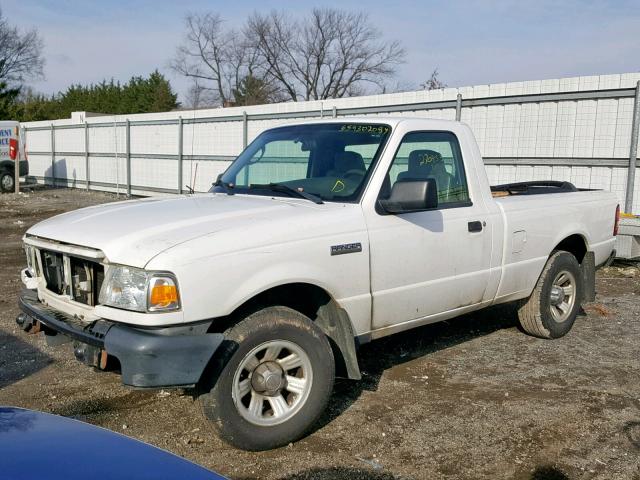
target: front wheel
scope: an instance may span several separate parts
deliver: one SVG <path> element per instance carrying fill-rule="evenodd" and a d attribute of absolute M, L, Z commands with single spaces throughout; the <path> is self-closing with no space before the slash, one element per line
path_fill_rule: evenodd
<path fill-rule="evenodd" d="M 14 191 L 15 187 L 15 183 L 13 174 L 9 172 L 2 172 L 0 175 L 0 188 L 3 193 L 10 193 Z"/>
<path fill-rule="evenodd" d="M 583 296 L 583 278 L 579 263 L 573 254 L 563 251 L 557 251 L 551 255 L 547 262 L 532 294 L 520 307 L 518 314 L 522 328 L 529 334 L 537 337 L 549 339 L 562 337 L 570 331 L 578 313 Z"/>
<path fill-rule="evenodd" d="M 280 447 L 300 438 L 312 427 L 324 410 L 332 392 L 334 377 L 334 360 L 331 348 L 325 335 L 311 320 L 298 312 L 285 307 L 269 307 L 254 313 L 225 332 L 225 342 L 216 356 L 214 368 L 203 381 L 204 392 L 199 398 L 205 414 L 224 440 L 235 446 L 247 450 L 265 450 Z M 207 381 L 215 384 L 206 387 Z"/>

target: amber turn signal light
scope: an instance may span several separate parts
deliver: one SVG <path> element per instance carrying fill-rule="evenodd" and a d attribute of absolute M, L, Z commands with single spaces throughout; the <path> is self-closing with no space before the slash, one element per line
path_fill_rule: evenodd
<path fill-rule="evenodd" d="M 180 308 L 178 289 L 175 280 L 169 277 L 157 277 L 151 279 L 149 286 L 148 303 L 148 310 L 153 311 L 159 311 L 176 310 Z"/>

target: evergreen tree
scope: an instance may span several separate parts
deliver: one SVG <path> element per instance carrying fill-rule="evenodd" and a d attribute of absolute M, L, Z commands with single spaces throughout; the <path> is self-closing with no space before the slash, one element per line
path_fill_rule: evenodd
<path fill-rule="evenodd" d="M 14 113 L 13 106 L 17 97 L 20 93 L 20 88 L 9 88 L 6 81 L 0 81 L 0 120 L 11 120 Z"/>
<path fill-rule="evenodd" d="M 147 82 L 151 89 L 150 91 L 151 95 L 147 98 L 151 98 L 151 103 L 149 104 L 148 111 L 153 112 L 158 112 L 170 110 L 175 108 L 178 106 L 177 99 L 177 95 L 173 92 L 169 81 L 165 79 L 163 75 L 156 70 L 150 76 Z"/>
<path fill-rule="evenodd" d="M 58 104 L 54 96 L 48 97 L 44 95 L 34 93 L 29 87 L 21 92 L 17 99 L 10 108 L 11 112 L 9 116 L 12 119 L 22 121 L 35 121 L 59 118 L 57 117 L 58 109 Z"/>
<path fill-rule="evenodd" d="M 235 105 L 243 106 L 265 104 L 270 103 L 274 92 L 272 87 L 263 80 L 250 74 L 238 82 L 238 87 L 232 90 L 233 96 L 235 101 Z"/>
<path fill-rule="evenodd" d="M 29 91 L 12 106 L 11 110 L 14 117 L 20 121 L 47 120 L 63 118 L 68 118 L 73 111 L 85 111 L 109 114 L 120 114 L 147 113 L 173 110 L 178 106 L 177 96 L 173 91 L 168 80 L 156 70 L 146 78 L 139 76 L 133 77 L 125 84 L 111 80 L 85 86 L 79 84 L 69 86 L 67 90 L 49 98 Z"/>

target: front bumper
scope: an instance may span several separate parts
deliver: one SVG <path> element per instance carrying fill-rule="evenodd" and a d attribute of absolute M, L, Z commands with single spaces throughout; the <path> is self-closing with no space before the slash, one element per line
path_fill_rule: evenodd
<path fill-rule="evenodd" d="M 170 327 L 153 329 L 143 329 L 100 319 L 89 324 L 83 323 L 70 316 L 45 306 L 38 300 L 37 293 L 32 290 L 23 290 L 19 298 L 19 306 L 27 317 L 20 317 L 19 324 L 26 329 L 25 321 L 34 326 L 35 331 L 43 330 L 45 334 L 68 337 L 74 340 L 76 357 L 85 363 L 98 367 L 106 360 L 106 355 L 116 357 L 120 364 L 123 384 L 140 388 L 179 387 L 191 387 L 197 384 L 211 358 L 223 341 L 223 335 L 206 333 L 206 325 L 195 328 L 191 326 Z"/>

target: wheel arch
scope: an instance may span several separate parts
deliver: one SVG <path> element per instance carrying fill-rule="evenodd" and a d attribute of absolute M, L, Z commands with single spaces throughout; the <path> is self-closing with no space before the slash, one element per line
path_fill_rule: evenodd
<path fill-rule="evenodd" d="M 0 171 L 5 172 L 3 171 L 13 172 L 15 168 L 14 163 L 14 161 L 10 160 L 4 160 L 0 161 Z"/>
<path fill-rule="evenodd" d="M 584 236 L 576 233 L 568 236 L 561 241 L 554 249 L 552 253 L 556 251 L 565 251 L 574 255 L 580 265 L 582 276 L 584 301 L 594 301 L 596 296 L 595 278 L 596 266 L 595 256 L 594 252 L 589 250 L 588 242 Z"/>
<path fill-rule="evenodd" d="M 560 250 L 568 252 L 574 255 L 581 265 L 588 250 L 588 243 L 585 237 L 578 233 L 574 233 L 563 238 L 552 250 L 550 254 L 551 256 L 556 251 Z"/>
<path fill-rule="evenodd" d="M 311 319 L 326 335 L 333 351 L 336 365 L 336 375 L 356 380 L 361 378 L 356 352 L 355 336 L 352 324 L 348 314 L 325 289 L 314 284 L 302 282 L 292 282 L 271 287 L 256 294 L 237 307 L 233 312 L 225 317 L 214 319 L 208 333 L 221 333 L 250 314 L 260 309 L 271 306 L 285 306 L 297 311 Z"/>

